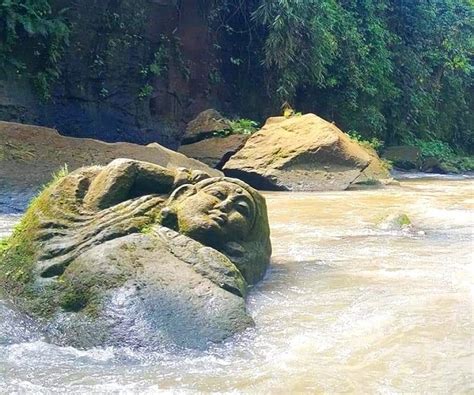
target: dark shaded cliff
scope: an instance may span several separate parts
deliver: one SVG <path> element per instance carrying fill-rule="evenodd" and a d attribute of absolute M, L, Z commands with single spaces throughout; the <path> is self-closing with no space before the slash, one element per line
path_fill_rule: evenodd
<path fill-rule="evenodd" d="M 205 10 L 194 0 L 76 0 L 56 0 L 51 2 L 54 11 L 65 9 L 64 15 L 71 29 L 69 41 L 59 65 L 61 76 L 51 87 L 49 101 L 42 100 L 35 90 L 31 80 L 21 75 L 13 67 L 0 77 L 0 119 L 35 124 L 57 128 L 62 134 L 96 138 L 111 142 L 116 141 L 127 141 L 139 143 L 158 142 L 173 149 L 178 145 L 184 124 L 199 112 L 215 104 L 215 93 L 209 76 L 215 67 Z M 26 52 L 30 48 L 18 49 Z"/>
<path fill-rule="evenodd" d="M 448 0 L 405 2 L 363 0 L 356 2 L 326 0 L 277 2 L 257 0 L 9 0 L 0 4 L 0 119 L 24 122 L 54 127 L 65 134 L 100 138 L 108 141 L 157 142 L 175 149 L 186 123 L 205 108 L 215 108 L 229 117 L 243 117 L 262 122 L 267 116 L 278 114 L 286 102 L 298 112 L 314 112 L 365 139 L 375 139 L 388 145 L 406 144 L 419 147 L 431 156 L 452 156 L 453 152 L 470 153 L 474 151 L 472 76 L 472 4 L 467 0 Z M 40 96 L 50 100 L 41 103 Z"/>

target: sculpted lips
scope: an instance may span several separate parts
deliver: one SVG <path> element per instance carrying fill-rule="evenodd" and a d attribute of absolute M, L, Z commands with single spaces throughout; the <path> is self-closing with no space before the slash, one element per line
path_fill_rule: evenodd
<path fill-rule="evenodd" d="M 209 213 L 209 217 L 213 220 L 219 225 L 223 225 L 228 222 L 228 218 L 226 214 L 219 210 L 211 210 Z"/>

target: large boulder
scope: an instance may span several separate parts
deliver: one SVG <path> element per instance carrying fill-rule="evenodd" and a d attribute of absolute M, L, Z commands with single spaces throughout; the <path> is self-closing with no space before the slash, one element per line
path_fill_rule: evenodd
<path fill-rule="evenodd" d="M 399 146 L 392 146 L 387 148 L 383 153 L 383 157 L 391 162 L 395 168 L 402 170 L 415 170 L 420 168 L 421 162 L 421 152 L 419 148 L 412 146 L 404 145 Z"/>
<path fill-rule="evenodd" d="M 188 157 L 196 159 L 214 168 L 221 169 L 227 160 L 245 145 L 245 144 L 250 135 L 235 134 L 224 137 L 215 137 L 203 140 L 192 144 L 182 145 L 178 151 Z"/>
<path fill-rule="evenodd" d="M 105 167 L 97 166 L 82 168 L 54 180 L 32 203 L 11 237 L 0 245 L 0 288 L 18 309 L 32 317 L 50 340 L 56 343 L 84 347 L 115 345 L 157 348 L 165 346 L 178 346 L 204 348 L 210 342 L 218 342 L 252 325 L 252 320 L 245 308 L 246 287 L 261 279 L 269 262 L 271 249 L 265 200 L 259 193 L 239 180 L 221 177 L 212 177 L 200 171 L 172 170 L 150 163 L 118 158 Z"/>
<path fill-rule="evenodd" d="M 204 139 L 210 137 L 214 132 L 224 130 L 229 128 L 229 121 L 225 118 L 216 110 L 212 109 L 208 109 L 198 114 L 193 120 L 189 122 L 186 128 L 185 135 L 183 136 L 182 143 L 187 144 L 193 143 Z"/>
<path fill-rule="evenodd" d="M 333 124 L 313 114 L 306 114 L 301 116 L 269 118 L 263 128 L 248 139 L 244 147 L 233 156 L 223 167 L 224 173 L 232 177 L 240 178 L 256 188 L 275 190 L 314 191 L 329 190 L 344 190 L 354 181 L 369 164 L 371 160 L 367 152 L 357 143 L 353 141 Z"/>
<path fill-rule="evenodd" d="M 156 144 L 151 147 L 128 143 L 106 143 L 98 140 L 73 138 L 60 135 L 56 130 L 42 127 L 0 121 L 0 207 L 2 202 L 1 190 L 21 190 L 23 194 L 28 194 L 39 189 L 42 185 L 49 181 L 52 174 L 65 165 L 72 171 L 80 167 L 93 164 L 98 165 L 104 165 L 117 158 L 126 157 L 153 163 L 169 168 L 176 168 L 180 167 L 199 170 L 203 171 L 213 176 L 223 176 L 220 172 L 196 160 L 188 158 L 183 155 Z"/>

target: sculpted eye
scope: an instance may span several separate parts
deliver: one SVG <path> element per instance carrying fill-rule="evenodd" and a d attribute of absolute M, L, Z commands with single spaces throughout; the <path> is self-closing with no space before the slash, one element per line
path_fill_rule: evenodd
<path fill-rule="evenodd" d="M 218 190 L 210 190 L 208 193 L 213 196 L 217 197 L 217 198 L 222 200 L 226 197 L 224 193 Z"/>
<path fill-rule="evenodd" d="M 249 217 L 250 215 L 250 208 L 248 203 L 244 201 L 238 201 L 235 206 L 236 210 L 244 216 Z"/>

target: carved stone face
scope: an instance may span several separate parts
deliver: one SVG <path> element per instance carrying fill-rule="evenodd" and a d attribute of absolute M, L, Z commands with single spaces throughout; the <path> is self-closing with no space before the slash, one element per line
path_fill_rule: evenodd
<path fill-rule="evenodd" d="M 255 203 L 249 192 L 237 184 L 227 181 L 220 181 L 206 186 L 182 197 L 174 207 L 174 211 L 177 217 L 179 232 L 208 245 L 217 246 L 224 242 L 242 240 L 249 234 L 255 221 L 256 211 Z"/>
<path fill-rule="evenodd" d="M 204 347 L 252 325 L 252 320 L 245 310 L 246 287 L 262 278 L 270 259 L 271 249 L 269 228 L 264 197 L 244 183 L 236 179 L 218 177 L 201 179 L 202 174 L 183 170 L 169 170 L 149 163 L 119 158 L 106 166 L 79 169 L 47 187 L 28 210 L 24 227 L 13 235 L 8 250 L 0 255 L 0 283 L 7 291 L 12 290 L 21 309 L 44 322 L 48 337 L 62 344 L 84 347 L 125 344 L 160 348 L 168 341 L 178 345 Z M 139 335 L 125 338 L 125 334 L 136 333 L 136 322 L 140 324 Z"/>

